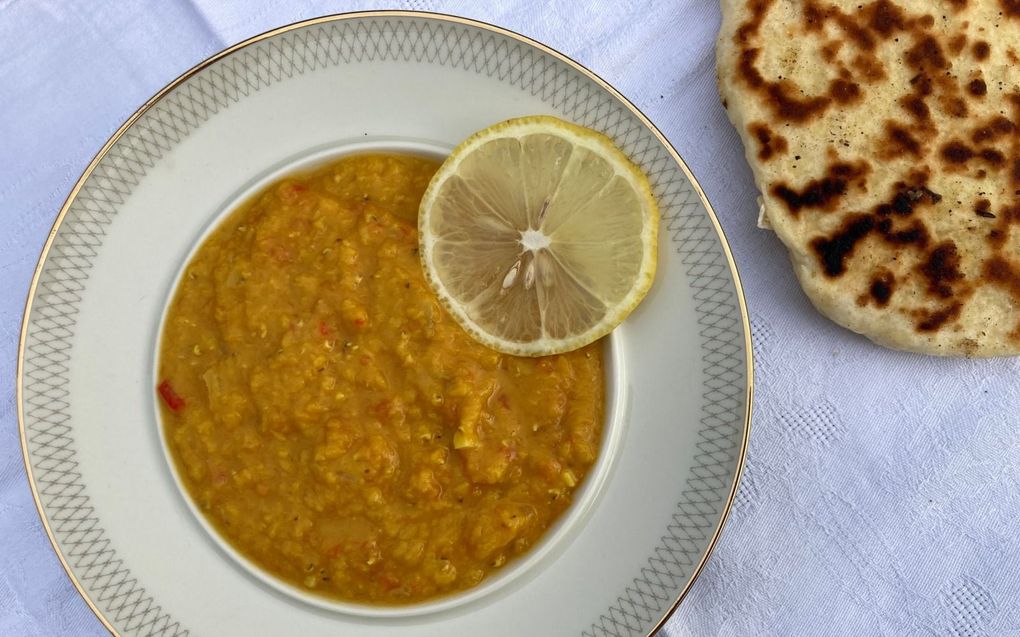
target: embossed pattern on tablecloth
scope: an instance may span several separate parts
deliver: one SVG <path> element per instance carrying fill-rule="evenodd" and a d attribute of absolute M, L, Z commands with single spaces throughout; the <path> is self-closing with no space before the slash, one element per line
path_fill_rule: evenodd
<path fill-rule="evenodd" d="M 827 322 L 814 312 L 795 282 L 783 248 L 774 236 L 755 227 L 756 196 L 738 139 L 719 104 L 714 85 L 714 42 L 719 10 L 711 0 L 563 2 L 544 0 L 359 2 L 166 0 L 161 2 L 0 0 L 0 544 L 0 636 L 105 635 L 64 574 L 39 524 L 21 464 L 14 398 L 14 364 L 22 309 L 35 261 L 61 202 L 94 153 L 127 116 L 160 87 L 197 62 L 225 46 L 278 25 L 321 14 L 372 8 L 408 8 L 447 12 L 485 20 L 537 38 L 585 64 L 622 91 L 658 125 L 695 172 L 720 217 L 740 268 L 750 309 L 757 368 L 754 428 L 747 466 L 728 527 L 698 583 L 663 632 L 672 636 L 817 635 L 1020 635 L 1020 394 L 1016 381 L 1020 360 L 976 361 L 934 359 L 884 350 Z"/>

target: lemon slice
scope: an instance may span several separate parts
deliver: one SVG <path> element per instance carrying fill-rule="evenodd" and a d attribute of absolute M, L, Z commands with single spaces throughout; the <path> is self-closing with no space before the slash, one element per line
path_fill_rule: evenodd
<path fill-rule="evenodd" d="M 448 311 L 476 339 L 501 353 L 536 356 L 572 351 L 596 340 L 620 324 L 645 296 L 653 281 L 656 264 L 658 211 L 647 177 L 604 135 L 550 116 L 532 116 L 505 121 L 478 132 L 458 146 L 435 174 L 422 200 L 419 214 L 420 248 L 426 279 Z"/>

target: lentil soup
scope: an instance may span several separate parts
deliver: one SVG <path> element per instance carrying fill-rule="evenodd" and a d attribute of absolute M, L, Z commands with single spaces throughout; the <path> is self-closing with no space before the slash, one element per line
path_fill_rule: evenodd
<path fill-rule="evenodd" d="M 346 157 L 316 170 L 277 181 L 232 213 L 206 239 L 186 266 L 165 318 L 159 355 L 157 388 L 167 446 L 190 497 L 223 538 L 262 569 L 303 590 L 343 601 L 389 605 L 419 602 L 472 587 L 535 544 L 564 511 L 595 460 L 601 443 L 605 383 L 601 343 L 545 359 L 502 355 L 474 341 L 444 311 L 425 282 L 419 260 L 416 218 L 419 201 L 438 163 L 410 155 L 366 154 Z"/>

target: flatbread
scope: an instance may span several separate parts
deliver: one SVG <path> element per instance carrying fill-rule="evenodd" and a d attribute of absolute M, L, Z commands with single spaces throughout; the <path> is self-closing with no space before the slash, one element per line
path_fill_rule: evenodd
<path fill-rule="evenodd" d="M 764 220 L 787 246 L 798 279 L 814 305 L 832 320 L 885 346 L 938 355 L 987 356 L 1020 355 L 1020 0 L 722 0 L 723 19 L 717 49 L 719 89 L 723 103 L 741 138 L 762 199 Z"/>

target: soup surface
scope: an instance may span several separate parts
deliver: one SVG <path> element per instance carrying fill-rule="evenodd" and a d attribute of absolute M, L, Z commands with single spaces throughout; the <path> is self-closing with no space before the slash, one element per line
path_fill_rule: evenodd
<path fill-rule="evenodd" d="M 598 453 L 603 418 L 604 378 L 601 343 L 559 356 L 529 359 L 502 355 L 475 342 L 447 315 L 426 284 L 419 263 L 416 218 L 419 201 L 438 163 L 413 156 L 372 154 L 346 157 L 312 172 L 280 180 L 232 213 L 202 244 L 186 267 L 165 320 L 159 362 L 159 396 L 168 446 L 187 490 L 200 510 L 234 548 L 267 571 L 296 586 L 337 599 L 372 604 L 412 603 L 471 587 L 533 545 L 565 509 Z"/>

